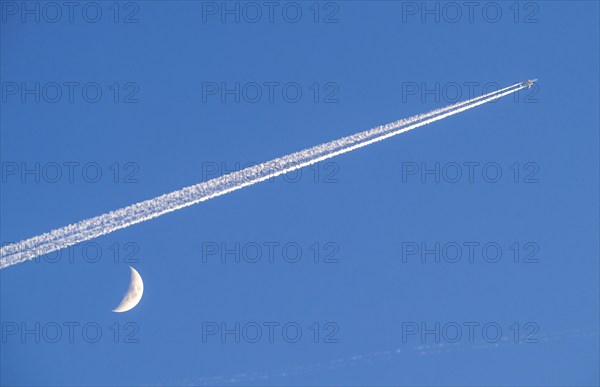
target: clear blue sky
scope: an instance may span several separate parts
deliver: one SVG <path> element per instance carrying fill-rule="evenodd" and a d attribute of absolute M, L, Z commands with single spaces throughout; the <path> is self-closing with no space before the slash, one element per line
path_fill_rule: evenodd
<path fill-rule="evenodd" d="M 274 3 L 272 11 L 260 1 L 260 18 L 253 7 L 231 1 L 226 7 L 239 7 L 239 24 L 220 2 L 167 1 L 77 3 L 72 10 L 60 3 L 2 1 L 1 6 L 1 242 L 14 242 L 218 175 L 238 164 L 261 161 L 454 102 L 457 89 L 463 98 L 484 93 L 484 86 L 506 86 L 532 77 L 540 80 L 535 88 L 351 153 L 285 179 L 281 177 L 100 238 L 67 251 L 0 271 L 2 333 L 0 371 L 1 385 L 170 385 L 232 382 L 236 385 L 599 385 L 599 339 L 599 6 L 594 1 L 481 2 L 470 12 L 460 1 L 460 12 L 441 3 L 387 2 Z M 111 314 L 129 284 L 129 264 L 144 277 L 145 296 L 130 313 Z M 435 335 L 408 335 L 410 328 L 437 330 L 441 333 L 439 351 L 426 347 L 437 344 Z M 208 333 L 213 327 L 235 330 L 238 322 L 241 337 Z M 240 88 L 239 102 L 222 88 L 233 89 Z M 451 264 L 457 245 L 462 249 L 461 260 Z M 452 346 L 456 325 L 464 335 Z M 467 337 L 469 323 L 474 323 L 474 342 Z M 494 346 L 496 327 L 502 330 L 501 340 Z M 496 247 L 503 249 L 496 263 L 492 263 Z M 259 245 L 262 259 L 251 263 Z M 232 250 L 220 261 L 222 246 Z M 292 343 L 297 327 L 303 335 Z M 300 248 L 298 263 L 290 262 Z M 258 325 L 263 335 L 254 341 Z M 124 262 L 129 253 L 137 262 Z"/>

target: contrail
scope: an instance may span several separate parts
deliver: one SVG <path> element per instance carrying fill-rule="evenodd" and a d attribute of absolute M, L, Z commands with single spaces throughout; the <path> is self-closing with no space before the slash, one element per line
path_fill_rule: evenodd
<path fill-rule="evenodd" d="M 439 120 L 511 94 L 528 86 L 528 82 L 521 82 L 485 95 L 429 112 L 393 122 L 281 157 L 166 194 L 88 219 L 0 248 L 0 269 L 58 250 L 77 244 L 194 204 L 214 198 L 269 179 L 351 151 Z"/>
<path fill-rule="evenodd" d="M 177 385 L 189 386 L 230 385 L 261 381 L 272 380 L 278 385 L 277 380 L 284 378 L 299 376 L 343 368 L 348 368 L 362 364 L 378 362 L 397 358 L 401 359 L 401 355 L 409 355 L 414 361 L 414 356 L 432 356 L 446 354 L 452 354 L 459 351 L 466 351 L 487 350 L 502 347 L 526 346 L 539 343 L 554 344 L 561 341 L 570 340 L 577 340 L 594 338 L 600 335 L 600 330 L 596 329 L 586 330 L 575 329 L 568 331 L 561 331 L 537 334 L 525 341 L 523 337 L 512 337 L 504 336 L 494 343 L 489 340 L 463 340 L 452 343 L 441 342 L 433 344 L 423 344 L 415 346 L 404 344 L 385 350 L 339 358 L 333 360 L 287 368 L 269 372 L 251 372 L 239 373 L 228 376 L 221 376 L 203 377 L 198 379 L 179 382 L 168 382 L 168 386 Z"/>

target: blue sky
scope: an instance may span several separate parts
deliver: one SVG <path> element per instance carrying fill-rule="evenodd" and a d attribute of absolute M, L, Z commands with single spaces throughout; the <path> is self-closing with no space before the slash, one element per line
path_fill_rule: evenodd
<path fill-rule="evenodd" d="M 80 2 L 70 9 L 57 3 L 2 1 L 1 6 L 1 242 L 13 242 L 223 174 L 229 169 L 269 159 L 531 78 L 540 79 L 535 88 L 303 170 L 301 174 L 278 178 L 94 240 L 0 272 L 2 338 L 0 370 L 1 385 L 201 385 L 206 383 L 244 385 L 599 385 L 599 209 L 598 202 L 599 10 L 597 2 L 479 2 L 469 19 L 468 7 L 459 2 L 461 17 L 445 3 L 399 2 L 275 2 L 271 14 L 264 3 L 178 2 Z M 129 284 L 129 264 L 144 278 L 145 292 L 141 303 L 129 313 L 111 314 Z M 462 254 L 458 262 L 450 262 L 458 245 Z M 457 325 L 463 336 L 454 340 Z"/>

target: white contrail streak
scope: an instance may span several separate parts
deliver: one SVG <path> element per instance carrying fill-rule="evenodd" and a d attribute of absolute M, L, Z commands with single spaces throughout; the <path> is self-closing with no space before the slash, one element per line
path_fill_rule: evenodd
<path fill-rule="evenodd" d="M 191 205 L 217 197 L 266 180 L 368 145 L 464 111 L 497 99 L 527 87 L 527 83 L 518 83 L 506 88 L 423 114 L 400 120 L 319 145 L 228 174 L 151 199 L 116 210 L 15 243 L 0 248 L 0 269 L 64 248 L 74 245 Z"/>
<path fill-rule="evenodd" d="M 431 356 L 454 353 L 461 351 L 489 350 L 501 347 L 509 349 L 517 346 L 530 345 L 523 341 L 521 336 L 517 342 L 507 336 L 503 336 L 496 342 L 481 340 L 477 341 L 463 340 L 454 343 L 444 342 L 433 344 L 423 344 L 416 346 L 409 346 L 405 344 L 388 350 L 357 355 L 309 365 L 292 367 L 272 372 L 254 372 L 240 373 L 229 376 L 221 376 L 205 377 L 190 381 L 185 381 L 181 383 L 169 383 L 168 385 L 201 386 L 218 385 L 247 384 L 253 382 L 268 380 L 281 380 L 281 378 L 294 377 L 331 370 L 356 366 L 362 364 L 393 359 L 402 355 L 408 355 L 414 359 L 414 355 L 425 356 Z M 542 333 L 529 338 L 530 343 L 538 343 L 553 344 L 565 340 L 578 340 L 598 337 L 600 333 L 599 329 L 589 330 L 582 330 L 576 329 L 570 331 Z"/>

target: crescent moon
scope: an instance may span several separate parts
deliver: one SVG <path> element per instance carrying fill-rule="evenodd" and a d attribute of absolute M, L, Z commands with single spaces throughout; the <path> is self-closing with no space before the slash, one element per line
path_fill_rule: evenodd
<path fill-rule="evenodd" d="M 142 279 L 140 275 L 134 268 L 130 266 L 131 272 L 131 280 L 129 288 L 120 304 L 112 311 L 119 313 L 128 311 L 134 308 L 140 301 L 142 297 L 143 293 L 144 287 Z"/>

